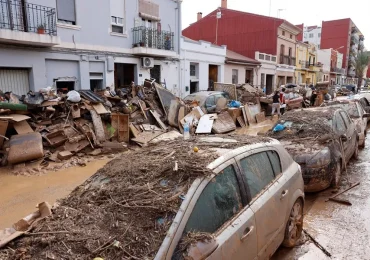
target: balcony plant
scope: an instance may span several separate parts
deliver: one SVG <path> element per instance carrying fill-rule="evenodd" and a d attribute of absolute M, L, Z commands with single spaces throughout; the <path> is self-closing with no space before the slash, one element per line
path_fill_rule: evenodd
<path fill-rule="evenodd" d="M 39 25 L 38 25 L 37 29 L 37 33 L 40 34 L 45 34 L 45 25 L 41 24 Z"/>

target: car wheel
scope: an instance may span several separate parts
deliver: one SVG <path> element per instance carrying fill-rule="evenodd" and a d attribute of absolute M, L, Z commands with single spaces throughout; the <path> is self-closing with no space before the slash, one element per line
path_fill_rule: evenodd
<path fill-rule="evenodd" d="M 353 154 L 353 159 L 358 160 L 359 158 L 359 150 L 358 141 L 356 141 L 355 148 L 355 150 Z"/>
<path fill-rule="evenodd" d="M 334 174 L 332 182 L 332 186 L 333 188 L 337 188 L 341 185 L 340 184 L 342 173 L 342 165 L 340 160 L 338 160 Z"/>
<path fill-rule="evenodd" d="M 282 244 L 283 246 L 288 247 L 294 247 L 301 236 L 303 228 L 303 203 L 301 199 L 298 199 L 294 204 L 291 210 L 288 222 L 285 229 L 285 233 L 284 240 Z"/>

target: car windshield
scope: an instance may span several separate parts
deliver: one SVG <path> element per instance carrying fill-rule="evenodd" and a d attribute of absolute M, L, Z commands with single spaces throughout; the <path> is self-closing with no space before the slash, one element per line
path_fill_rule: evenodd
<path fill-rule="evenodd" d="M 360 115 L 358 109 L 356 105 L 356 103 L 350 102 L 352 103 L 344 104 L 343 103 L 342 108 L 348 113 L 350 117 L 360 117 Z"/>
<path fill-rule="evenodd" d="M 185 97 L 184 100 L 187 101 L 199 101 L 197 102 L 204 100 L 204 97 L 203 96 L 193 95 L 189 95 Z"/>

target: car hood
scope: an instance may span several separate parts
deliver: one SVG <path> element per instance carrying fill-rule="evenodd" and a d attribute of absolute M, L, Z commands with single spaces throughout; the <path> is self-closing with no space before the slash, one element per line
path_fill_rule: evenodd
<path fill-rule="evenodd" d="M 288 152 L 292 157 L 298 164 L 305 164 L 321 151 L 327 147 L 327 146 L 317 143 L 319 142 L 311 141 L 306 141 L 302 140 L 302 141 L 298 140 L 300 141 L 283 141 L 281 142 Z"/>

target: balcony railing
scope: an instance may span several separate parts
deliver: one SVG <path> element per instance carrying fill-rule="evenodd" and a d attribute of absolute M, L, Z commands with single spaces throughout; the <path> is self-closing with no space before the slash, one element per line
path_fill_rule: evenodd
<path fill-rule="evenodd" d="M 345 74 L 345 70 L 343 68 L 331 67 L 330 71 L 335 73 L 344 74 Z"/>
<path fill-rule="evenodd" d="M 157 49 L 170 50 L 174 51 L 174 34 L 173 32 L 165 31 L 161 31 L 156 29 L 144 27 L 145 26 L 140 26 L 142 27 L 135 27 L 132 29 L 133 35 L 133 47 L 145 47 Z"/>
<path fill-rule="evenodd" d="M 292 66 L 295 66 L 296 64 L 296 58 L 294 57 L 292 57 L 284 55 L 280 55 L 280 64 L 284 64 Z"/>
<path fill-rule="evenodd" d="M 37 33 L 57 36 L 56 17 L 56 9 L 48 7 L 30 3 L 24 3 L 23 5 L 21 1 L 13 0 L 0 0 L 0 29 L 7 29 L 16 31 Z"/>

